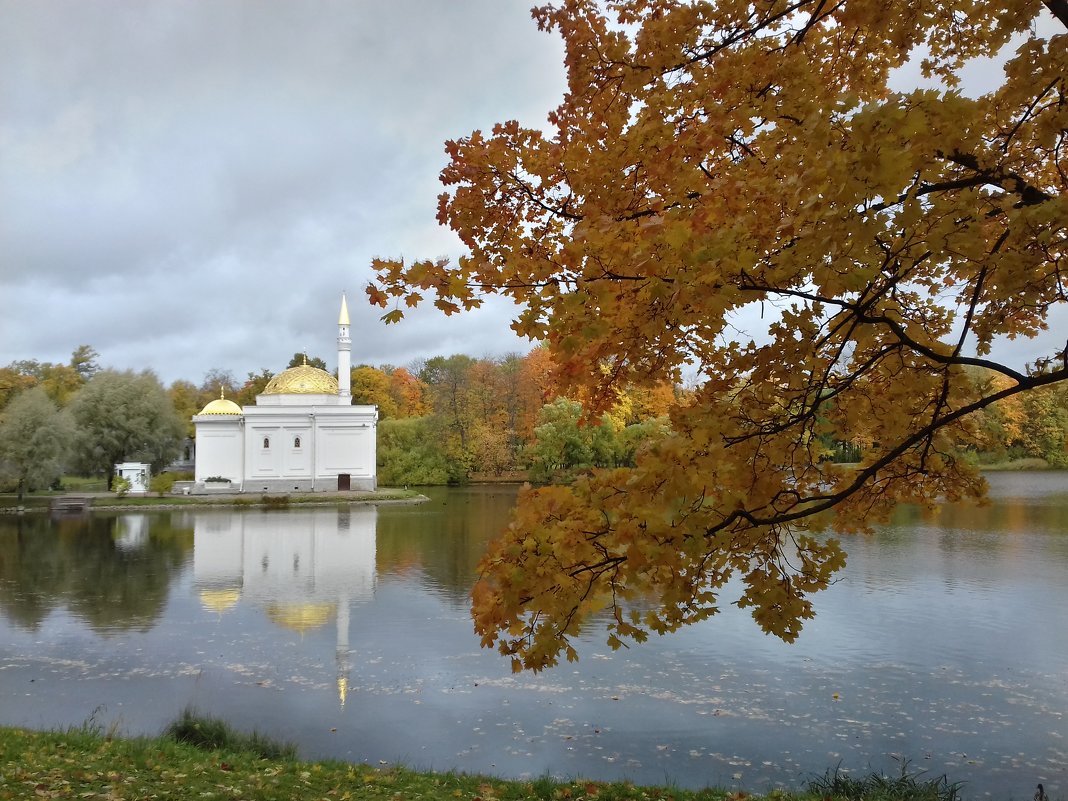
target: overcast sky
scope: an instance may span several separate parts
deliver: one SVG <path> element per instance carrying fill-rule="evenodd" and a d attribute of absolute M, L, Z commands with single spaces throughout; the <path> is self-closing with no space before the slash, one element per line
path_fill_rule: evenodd
<path fill-rule="evenodd" d="M 239 379 L 263 366 L 277 372 L 300 349 L 336 364 L 336 324 L 341 292 L 347 289 L 353 324 L 353 362 L 406 364 L 415 359 L 461 352 L 477 356 L 529 349 L 507 329 L 512 307 L 501 304 L 480 313 L 445 318 L 429 306 L 388 328 L 363 295 L 373 256 L 433 257 L 460 253 L 458 239 L 435 223 L 438 174 L 445 163 L 444 142 L 513 118 L 538 127 L 562 98 L 564 79 L 560 39 L 538 31 L 529 14 L 530 0 L 261 2 L 103 2 L 99 0 L 2 0 L 0 15 L 0 365 L 24 358 L 66 362 L 77 344 L 91 344 L 106 367 L 152 369 L 167 383 L 181 377 L 199 382 L 210 367 L 231 370 Z"/>
<path fill-rule="evenodd" d="M 208 369 L 230 370 L 240 381 L 249 371 L 280 370 L 301 349 L 336 364 L 336 320 L 341 291 L 347 290 L 353 323 L 353 363 L 405 365 L 437 354 L 497 355 L 530 347 L 507 329 L 514 310 L 502 301 L 476 313 L 445 318 L 428 305 L 388 328 L 363 295 L 373 256 L 420 258 L 459 254 L 458 240 L 435 222 L 438 171 L 445 165 L 443 142 L 508 119 L 540 127 L 565 90 L 559 37 L 539 32 L 529 16 L 530 0 L 366 0 L 133 2 L 129 0 L 0 0 L 0 366 L 20 358 L 65 362 L 79 343 L 94 346 L 104 367 L 152 369 L 167 383 L 182 377 L 199 383 Z M 1050 350 L 1049 341 L 1013 344 L 1012 360 L 1018 364 Z"/>

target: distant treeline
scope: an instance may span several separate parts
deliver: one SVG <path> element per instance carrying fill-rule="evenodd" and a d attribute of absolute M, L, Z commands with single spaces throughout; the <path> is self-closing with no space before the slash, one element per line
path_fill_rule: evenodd
<path fill-rule="evenodd" d="M 591 468 L 632 465 L 640 452 L 671 433 L 670 408 L 688 402 L 689 393 L 681 386 L 632 387 L 616 394 L 600 413 L 590 413 L 588 400 L 571 393 L 556 373 L 547 349 L 539 347 L 524 355 L 477 359 L 466 355 L 432 358 L 406 367 L 358 365 L 351 370 L 353 403 L 377 405 L 380 418 L 378 438 L 379 483 L 385 486 L 463 483 L 475 476 L 521 476 L 535 482 L 566 481 Z M 165 388 L 153 373 L 100 369 L 96 352 L 86 344 L 74 350 L 69 365 L 20 360 L 0 369 L 0 488 L 43 489 L 65 473 L 109 476 L 114 463 L 127 460 L 149 461 L 160 469 L 180 455 L 183 439 L 193 435 L 191 417 L 222 392 L 240 404 L 253 404 L 274 374 L 268 369 L 248 373 L 244 382 L 222 370 L 210 369 L 199 384 L 180 379 Z M 1053 467 L 1068 467 L 1068 387 L 1057 384 L 992 405 L 970 418 L 958 450 L 963 457 L 985 464 L 1025 458 L 1042 460 Z M 824 459 L 843 462 L 858 461 L 880 444 L 855 437 L 845 442 L 826 430 L 819 436 Z M 1009 379 L 976 368 L 971 375 L 977 389 L 999 386 Z M 327 370 L 325 360 L 310 356 L 307 363 Z M 296 353 L 288 366 L 301 364 L 306 356 Z"/>

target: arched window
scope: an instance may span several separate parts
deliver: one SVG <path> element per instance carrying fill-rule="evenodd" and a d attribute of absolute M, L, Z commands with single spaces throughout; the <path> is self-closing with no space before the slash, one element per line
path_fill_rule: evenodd
<path fill-rule="evenodd" d="M 301 438 L 297 435 L 294 439 L 293 448 L 297 449 L 301 448 Z"/>
<path fill-rule="evenodd" d="M 269 449 L 270 446 L 270 442 L 269 437 L 264 437 L 263 442 L 263 449 Z"/>

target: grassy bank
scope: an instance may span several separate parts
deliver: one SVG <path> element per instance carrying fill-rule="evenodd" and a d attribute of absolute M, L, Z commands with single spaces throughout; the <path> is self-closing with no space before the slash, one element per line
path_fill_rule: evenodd
<path fill-rule="evenodd" d="M 986 463 L 981 463 L 979 466 L 982 471 L 996 472 L 1017 471 L 1041 471 L 1053 469 L 1045 459 L 1035 458 L 1020 458 L 1005 461 Z"/>
<path fill-rule="evenodd" d="M 541 801 L 741 801 L 748 793 L 724 789 L 686 790 L 673 787 L 643 787 L 624 782 L 558 781 L 546 778 L 515 782 L 468 774 L 421 772 L 399 767 L 380 767 L 334 762 L 297 761 L 294 747 L 260 735 L 236 732 L 224 722 L 187 711 L 158 738 L 115 738 L 89 726 L 65 732 L 38 732 L 0 727 L 0 799 L 64 798 L 103 799 L 219 799 L 312 801 L 327 799 L 374 801 L 511 801 L 534 799 Z M 903 770 L 901 777 L 872 776 L 852 779 L 836 771 L 814 779 L 798 792 L 773 791 L 768 797 L 790 801 L 956 801 L 960 787 L 943 779 L 926 781 Z"/>

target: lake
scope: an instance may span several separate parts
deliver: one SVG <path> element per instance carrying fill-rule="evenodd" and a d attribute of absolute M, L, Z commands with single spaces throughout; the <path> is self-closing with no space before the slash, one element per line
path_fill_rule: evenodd
<path fill-rule="evenodd" d="M 748 615 L 729 604 L 710 621 L 617 653 L 607 648 L 602 631 L 592 629 L 579 643 L 581 661 L 541 673 L 512 675 L 508 660 L 478 647 L 466 606 L 477 557 L 510 514 L 516 489 L 490 486 L 430 490 L 427 505 L 273 510 L 206 509 L 114 514 L 53 521 L 44 516 L 0 516 L 0 724 L 59 729 L 88 721 L 127 734 L 157 734 L 187 706 L 298 744 L 302 756 L 520 777 L 547 775 L 697 786 L 716 784 L 759 792 L 800 783 L 828 769 L 898 771 L 901 765 L 966 782 L 965 797 L 1029 798 L 1039 780 L 1055 798 L 1068 792 L 1068 473 L 990 474 L 992 503 L 984 507 L 947 506 L 930 513 L 907 507 L 873 535 L 845 537 L 849 561 L 839 581 L 816 599 L 817 615 L 792 646 L 762 634 Z"/>

